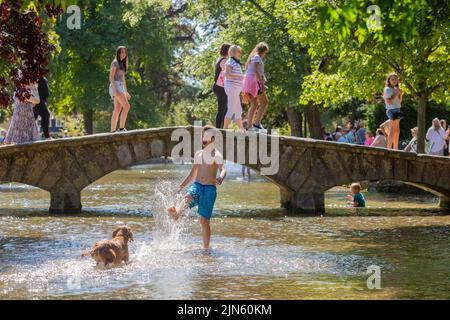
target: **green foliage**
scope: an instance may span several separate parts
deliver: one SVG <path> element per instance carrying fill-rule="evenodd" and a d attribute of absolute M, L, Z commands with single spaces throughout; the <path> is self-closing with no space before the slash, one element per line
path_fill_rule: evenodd
<path fill-rule="evenodd" d="M 185 86 L 175 65 L 184 45 L 176 41 L 179 25 L 177 20 L 167 18 L 164 14 L 170 7 L 170 1 L 152 1 L 146 2 L 134 0 L 120 1 L 101 1 L 79 1 L 83 16 L 81 30 L 69 30 L 66 26 L 66 15 L 57 23 L 56 29 L 59 39 L 59 50 L 55 56 L 51 68 L 52 87 L 54 88 L 53 106 L 57 113 L 86 112 L 93 109 L 95 121 L 100 120 L 103 124 L 96 124 L 96 128 L 107 128 L 109 124 L 108 114 L 112 113 L 113 104 L 108 93 L 110 64 L 119 45 L 127 46 L 129 57 L 129 69 L 126 76 L 127 87 L 132 97 L 130 101 L 131 107 L 127 124 L 128 128 L 142 128 L 166 124 L 172 103 L 183 98 L 183 94 L 178 92 L 178 87 Z"/>

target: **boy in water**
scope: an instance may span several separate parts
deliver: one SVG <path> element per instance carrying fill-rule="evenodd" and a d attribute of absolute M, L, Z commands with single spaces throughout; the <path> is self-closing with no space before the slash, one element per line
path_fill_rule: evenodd
<path fill-rule="evenodd" d="M 354 206 L 352 207 L 365 207 L 365 199 L 362 193 L 360 193 L 361 187 L 362 186 L 358 183 L 353 183 L 350 187 L 351 195 L 348 195 L 347 198 L 349 202 Z"/>
<path fill-rule="evenodd" d="M 202 132 L 202 141 L 203 149 L 196 152 L 194 158 L 194 163 L 192 169 L 188 175 L 179 186 L 179 192 L 187 185 L 194 181 L 190 186 L 186 195 L 178 206 L 174 205 L 168 209 L 168 213 L 176 220 L 180 217 L 185 209 L 198 206 L 198 213 L 200 216 L 200 221 L 202 228 L 203 248 L 209 248 L 211 234 L 209 221 L 211 217 L 216 197 L 216 185 L 220 185 L 223 181 L 226 175 L 226 170 L 223 162 L 223 157 L 217 149 L 215 149 L 213 136 L 216 129 L 215 127 L 208 125 L 203 127 Z M 217 178 L 217 171 L 220 170 L 219 178 Z"/>

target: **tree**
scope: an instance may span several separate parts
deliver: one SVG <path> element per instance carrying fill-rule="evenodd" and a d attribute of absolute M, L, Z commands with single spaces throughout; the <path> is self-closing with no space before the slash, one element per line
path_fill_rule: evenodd
<path fill-rule="evenodd" d="M 56 89 L 55 106 L 59 113 L 82 112 L 86 133 L 94 132 L 94 119 L 98 120 L 101 114 L 108 114 L 113 105 L 108 94 L 108 84 L 109 68 L 118 45 L 127 46 L 129 57 L 129 70 L 127 74 L 127 86 L 132 96 L 132 108 L 129 115 L 129 127 L 140 128 L 163 123 L 173 100 L 177 98 L 176 88 L 185 84 L 179 76 L 176 56 L 181 51 L 180 47 L 188 42 L 187 35 L 179 31 L 178 19 L 183 7 L 173 7 L 170 1 L 162 1 L 145 2 L 136 0 L 120 1 L 103 0 L 98 2 L 88 1 L 79 1 L 78 5 L 82 8 L 83 22 L 81 30 L 68 30 L 64 19 L 58 22 L 56 29 L 59 39 L 59 51 L 51 65 L 53 85 Z M 182 30 L 188 33 L 193 31 L 186 27 Z"/>
<path fill-rule="evenodd" d="M 373 93 L 382 91 L 384 79 L 389 72 L 396 71 L 402 79 L 407 93 L 412 95 L 418 103 L 417 124 L 419 128 L 418 139 L 418 152 L 424 152 L 426 124 L 426 107 L 430 99 L 440 102 L 448 101 L 450 83 L 449 26 L 450 2 L 417 0 L 406 1 L 400 0 L 384 0 L 378 2 L 378 8 L 371 7 L 374 11 L 370 17 L 367 10 L 372 3 L 368 1 L 358 0 L 328 2 L 323 0 L 312 3 L 299 3 L 295 1 L 283 1 L 285 16 L 290 20 L 289 32 L 300 41 L 304 41 L 308 44 L 309 52 L 313 58 L 319 59 L 326 54 L 332 56 L 333 61 L 327 74 L 317 69 L 305 80 L 302 99 L 323 103 L 327 105 L 344 101 L 352 96 L 370 100 Z M 380 25 L 367 24 L 367 20 L 376 22 L 379 18 Z"/>
<path fill-rule="evenodd" d="M 42 29 L 43 21 L 42 16 L 44 12 L 48 17 L 55 17 L 61 13 L 66 1 L 22 1 L 2 0 L 0 3 L 0 74 L 0 106 L 8 107 L 13 91 L 16 90 L 19 99 L 29 98 L 29 94 L 25 88 L 26 85 L 37 82 L 47 71 L 47 66 L 49 62 L 49 57 L 54 47 L 48 40 Z"/>

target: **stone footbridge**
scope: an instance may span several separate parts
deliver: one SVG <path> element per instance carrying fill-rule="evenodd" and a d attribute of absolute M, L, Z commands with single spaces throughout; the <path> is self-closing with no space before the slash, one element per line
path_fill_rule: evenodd
<path fill-rule="evenodd" d="M 416 154 L 377 148 L 301 138 L 279 136 L 279 169 L 277 173 L 266 177 L 280 187 L 282 206 L 298 213 L 324 213 L 324 192 L 333 187 L 359 181 L 397 180 L 422 188 L 440 197 L 440 206 L 450 208 L 450 158 Z M 144 162 L 153 158 L 170 157 L 173 147 L 180 142 L 171 140 L 172 132 L 178 128 L 184 128 L 191 132 L 195 131 L 193 127 L 174 127 L 137 130 L 111 134 L 98 134 L 88 136 L 5 146 L 0 147 L 0 182 L 16 182 L 38 187 L 51 193 L 50 213 L 75 213 L 81 211 L 81 191 L 100 178 L 116 170 Z M 251 164 L 248 159 L 249 135 L 256 135 L 253 133 L 244 135 L 247 156 L 244 164 L 259 172 L 264 166 L 259 162 Z M 224 157 L 231 151 L 224 146 Z M 270 151 L 271 140 L 267 139 L 267 147 Z M 260 140 L 262 135 L 256 134 Z"/>

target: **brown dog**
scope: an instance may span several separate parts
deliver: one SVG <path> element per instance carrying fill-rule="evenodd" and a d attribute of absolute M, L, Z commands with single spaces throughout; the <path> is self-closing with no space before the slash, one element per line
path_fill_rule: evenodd
<path fill-rule="evenodd" d="M 103 240 L 99 242 L 95 243 L 92 249 L 81 254 L 81 258 L 90 255 L 97 263 L 98 266 L 101 262 L 105 267 L 109 264 L 119 265 L 123 260 L 126 264 L 129 259 L 128 245 L 128 241 L 133 241 L 133 234 L 131 228 L 124 226 L 115 229 L 112 235 L 112 240 Z"/>

